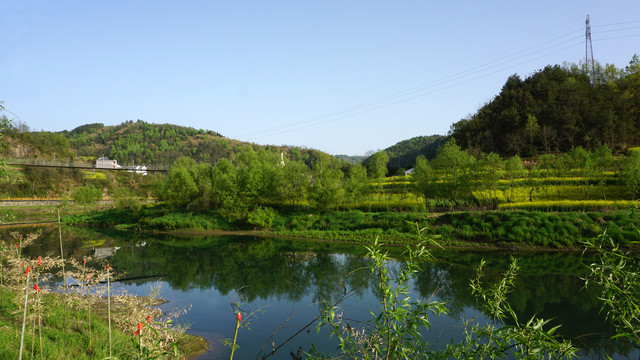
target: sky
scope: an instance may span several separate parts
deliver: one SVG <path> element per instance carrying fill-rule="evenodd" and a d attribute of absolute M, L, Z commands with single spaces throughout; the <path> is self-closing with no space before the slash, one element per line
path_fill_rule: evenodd
<path fill-rule="evenodd" d="M 96 1 L 4 0 L 0 17 L 0 97 L 8 118 L 27 124 L 33 131 L 62 131 L 93 122 L 114 126 L 131 119 L 160 124 L 166 123 L 216 131 L 226 137 L 266 145 L 289 145 L 317 149 L 333 154 L 362 155 L 419 135 L 446 134 L 452 124 L 472 114 L 497 95 L 509 76 L 516 74 L 524 78 L 549 65 L 580 62 L 585 60 L 585 19 L 590 17 L 594 58 L 601 63 L 626 67 L 634 54 L 640 54 L 640 0 L 445 1 L 315 0 L 208 1 L 122 0 Z"/>

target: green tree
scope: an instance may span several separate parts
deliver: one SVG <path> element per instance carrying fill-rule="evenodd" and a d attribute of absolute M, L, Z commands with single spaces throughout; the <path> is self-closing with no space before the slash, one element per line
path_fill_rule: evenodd
<path fill-rule="evenodd" d="M 389 163 L 389 157 L 386 151 L 379 151 L 370 156 L 367 162 L 367 168 L 369 176 L 373 178 L 378 179 L 382 178 L 386 176 L 388 171 L 387 166 L 388 161 Z"/>
<path fill-rule="evenodd" d="M 565 153 L 562 159 L 567 169 L 580 177 L 582 181 L 576 182 L 576 187 L 581 199 L 582 197 L 582 188 L 586 189 L 586 197 L 588 200 L 591 186 L 591 180 L 594 175 L 594 163 L 592 154 L 581 146 L 578 146 L 571 149 L 569 152 Z"/>
<path fill-rule="evenodd" d="M 195 161 L 186 157 L 182 157 L 175 162 L 171 167 L 164 182 L 162 183 L 158 197 L 161 201 L 166 201 L 169 206 L 176 208 L 189 205 L 198 195 L 198 188 L 193 176 L 192 171 L 196 166 Z"/>
<path fill-rule="evenodd" d="M 317 207 L 323 209 L 333 208 L 339 205 L 344 195 L 344 190 L 342 186 L 342 179 L 344 175 L 337 163 L 334 163 L 328 155 L 322 155 L 317 158 L 313 164 L 311 184 L 308 197 L 311 203 Z"/>
<path fill-rule="evenodd" d="M 521 177 L 523 173 L 524 169 L 521 158 L 517 155 L 515 155 L 505 161 L 505 169 L 507 178 L 509 181 L 509 186 L 510 194 L 508 200 L 509 202 L 513 201 L 514 191 L 516 187 L 515 180 Z"/>
<path fill-rule="evenodd" d="M 223 158 L 213 167 L 212 174 L 212 192 L 211 196 L 212 204 L 222 215 L 231 218 L 240 213 L 239 208 L 244 207 L 238 197 L 238 190 L 236 184 L 236 169 L 228 160 Z"/>
<path fill-rule="evenodd" d="M 455 199 L 468 198 L 472 197 L 472 192 L 474 188 L 473 177 L 473 169 L 476 160 L 467 152 L 461 149 L 457 144 L 455 139 L 451 139 L 438 150 L 436 156 L 430 163 L 432 168 L 440 173 L 440 180 L 446 196 L 450 199 Z"/>
<path fill-rule="evenodd" d="M 620 172 L 619 173 L 620 180 L 624 183 L 627 189 L 630 196 L 630 200 L 636 200 L 640 189 L 640 151 L 630 151 L 627 157 L 623 160 Z"/>
<path fill-rule="evenodd" d="M 412 174 L 411 177 L 415 190 L 427 199 L 433 199 L 445 196 L 442 191 L 439 180 L 440 178 L 438 173 L 433 168 L 428 160 L 424 156 L 420 155 L 416 160 L 416 165 Z"/>
<path fill-rule="evenodd" d="M 592 168 L 594 180 L 596 181 L 599 186 L 602 193 L 603 199 L 606 200 L 606 194 L 605 190 L 606 188 L 608 175 L 606 174 L 607 169 L 613 168 L 616 164 L 616 160 L 612 153 L 612 149 L 605 145 L 603 145 L 592 153 L 592 162 L 593 166 Z"/>
<path fill-rule="evenodd" d="M 528 114 L 526 122 L 525 127 L 526 132 L 529 139 L 529 153 L 533 155 L 535 151 L 534 144 L 534 139 L 536 135 L 540 132 L 540 127 L 538 123 L 538 119 L 532 114 Z"/>
<path fill-rule="evenodd" d="M 309 190 L 309 178 L 310 176 L 308 167 L 303 163 L 296 161 L 289 161 L 283 166 L 277 166 L 276 168 L 274 181 L 275 187 L 275 192 L 277 197 L 277 201 L 286 204 L 295 206 L 305 201 Z"/>
<path fill-rule="evenodd" d="M 358 163 L 350 166 L 347 172 L 347 177 L 344 182 L 345 198 L 346 202 L 356 203 L 363 200 L 368 192 L 369 186 L 366 168 Z"/>
<path fill-rule="evenodd" d="M 210 209 L 213 205 L 212 195 L 213 191 L 213 169 L 211 165 L 202 163 L 196 165 L 191 172 L 194 182 L 198 190 L 198 192 L 195 198 L 190 205 L 192 205 L 193 210 L 198 210 L 205 211 Z"/>
<path fill-rule="evenodd" d="M 497 206 L 496 200 L 499 181 L 503 176 L 504 172 L 504 162 L 498 154 L 494 153 L 487 154 L 482 154 L 477 164 L 477 170 L 478 180 L 482 185 L 483 189 L 489 192 L 490 202 L 492 207 Z"/>
<path fill-rule="evenodd" d="M 73 191 L 71 196 L 73 200 L 76 204 L 85 204 L 96 203 L 102 199 L 102 191 L 99 187 L 91 186 L 82 186 Z"/>

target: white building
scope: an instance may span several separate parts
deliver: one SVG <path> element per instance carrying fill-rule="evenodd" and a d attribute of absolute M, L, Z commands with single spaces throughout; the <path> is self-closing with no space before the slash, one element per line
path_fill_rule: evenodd
<path fill-rule="evenodd" d="M 112 169 L 116 169 L 121 168 L 121 166 L 117 164 L 117 160 L 112 160 L 108 159 L 105 157 L 101 157 L 97 159 L 95 164 L 95 168 Z"/>

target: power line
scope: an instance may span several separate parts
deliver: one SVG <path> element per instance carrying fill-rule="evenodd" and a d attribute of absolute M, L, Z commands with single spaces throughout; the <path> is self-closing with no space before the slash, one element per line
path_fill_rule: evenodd
<path fill-rule="evenodd" d="M 381 104 L 377 106 L 367 108 L 357 112 L 343 114 L 323 121 L 312 123 L 302 123 L 298 126 L 288 128 L 281 131 L 277 131 L 265 132 L 263 136 L 257 136 L 251 139 L 255 139 L 268 136 L 273 136 L 300 130 L 307 128 L 324 124 L 348 117 L 360 115 L 372 111 L 381 109 L 390 106 L 408 101 L 427 95 L 435 93 L 455 87 L 480 79 L 499 73 L 506 69 L 505 67 L 486 74 L 480 75 L 470 79 L 452 84 L 423 93 L 417 94 L 410 97 L 406 97 L 392 102 Z M 552 52 L 546 53 L 537 57 L 515 64 L 509 66 L 508 68 L 518 66 L 533 61 L 538 60 L 547 56 L 567 50 L 584 44 L 581 41 L 567 47 Z"/>
<path fill-rule="evenodd" d="M 287 133 L 336 121 L 341 119 L 358 115 L 390 106 L 471 82 L 532 61 L 579 46 L 584 43 L 575 41 L 587 34 L 564 39 L 586 29 L 582 28 L 569 32 L 565 34 L 524 49 L 454 74 L 404 90 L 317 116 L 271 128 L 266 130 L 253 132 L 240 136 L 239 138 L 255 139 Z M 629 21 L 625 22 L 608 24 L 598 26 L 616 26 L 629 24 L 640 23 L 640 21 Z M 611 30 L 601 32 L 616 32 L 636 29 L 638 27 L 629 27 Z M 629 35 L 602 39 L 596 39 L 596 41 L 610 40 L 619 38 L 640 36 L 640 35 Z M 547 51 L 569 43 L 570 45 L 548 52 Z M 514 64 L 514 62 L 525 59 L 522 61 Z M 593 59 L 591 47 L 591 59 Z M 546 53 L 540 55 L 541 51 Z M 541 46 L 551 44 L 544 47 Z"/>
<path fill-rule="evenodd" d="M 323 120 L 343 115 L 352 112 L 373 106 L 378 110 L 380 104 L 418 93 L 431 88 L 468 77 L 484 71 L 490 70 L 495 68 L 554 47 L 558 46 L 577 39 L 581 38 L 581 36 L 573 37 L 556 44 L 539 49 L 540 46 L 548 44 L 582 31 L 582 29 L 578 29 L 530 47 L 496 59 L 460 72 L 395 93 L 377 98 L 358 104 L 304 120 L 291 123 L 269 129 L 271 130 L 251 132 L 238 137 L 243 138 L 255 139 L 282 133 L 293 131 L 285 129 L 293 128 L 298 129 L 305 122 L 302 128 L 328 122 Z M 390 104 L 395 104 L 399 101 L 395 101 Z M 513 58 L 515 55 L 524 54 Z M 411 99 L 416 98 L 413 95 Z M 505 60 L 510 58 L 514 59 Z"/>

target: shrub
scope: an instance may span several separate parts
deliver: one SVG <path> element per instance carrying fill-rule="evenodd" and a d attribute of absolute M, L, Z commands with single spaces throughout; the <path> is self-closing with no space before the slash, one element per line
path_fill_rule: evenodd
<path fill-rule="evenodd" d="M 136 211 L 140 210 L 142 206 L 142 201 L 137 197 L 131 191 L 127 189 L 118 189 L 114 195 L 115 199 L 115 205 L 117 209 L 124 210 L 124 209 Z"/>
<path fill-rule="evenodd" d="M 259 228 L 266 229 L 271 229 L 275 219 L 278 215 L 277 211 L 272 208 L 268 207 L 264 207 L 258 206 L 252 211 L 247 215 L 247 222 L 252 225 Z"/>
<path fill-rule="evenodd" d="M 75 203 L 80 204 L 88 204 L 97 202 L 102 200 L 102 190 L 96 187 L 90 186 L 84 186 L 76 189 L 72 194 L 72 198 Z"/>

